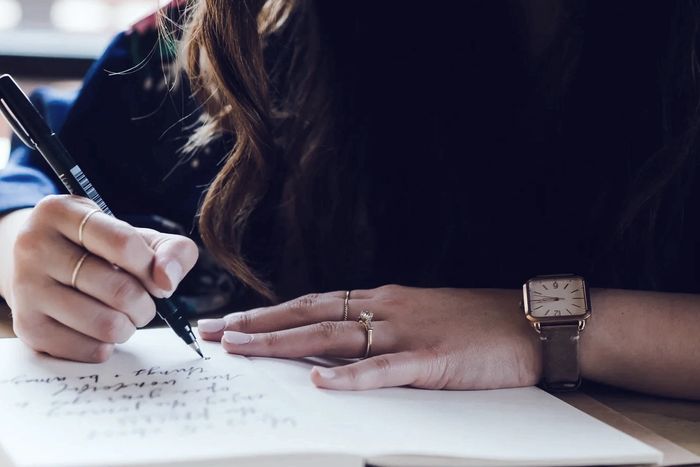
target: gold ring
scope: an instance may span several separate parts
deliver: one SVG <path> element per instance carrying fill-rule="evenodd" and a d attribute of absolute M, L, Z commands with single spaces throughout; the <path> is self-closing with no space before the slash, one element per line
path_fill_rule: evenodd
<path fill-rule="evenodd" d="M 347 321 L 348 319 L 349 307 L 349 303 L 350 295 L 351 291 L 347 290 L 345 294 L 344 304 L 343 311 L 343 321 Z"/>
<path fill-rule="evenodd" d="M 73 270 L 71 281 L 71 286 L 75 289 L 77 290 L 76 282 L 77 280 L 78 274 L 85 260 L 89 254 L 88 252 L 85 252 L 80 258 L 77 262 Z"/>
<path fill-rule="evenodd" d="M 360 314 L 358 322 L 364 326 L 367 336 L 367 341 L 366 350 L 363 358 L 367 358 L 370 354 L 372 343 L 373 332 L 372 323 L 373 313 L 367 310 L 363 310 Z"/>
<path fill-rule="evenodd" d="M 96 213 L 102 211 L 99 209 L 93 209 L 93 210 L 87 213 L 82 220 L 79 226 L 78 233 L 78 237 L 80 245 L 84 247 L 83 237 L 86 224 L 90 218 L 90 217 Z"/>

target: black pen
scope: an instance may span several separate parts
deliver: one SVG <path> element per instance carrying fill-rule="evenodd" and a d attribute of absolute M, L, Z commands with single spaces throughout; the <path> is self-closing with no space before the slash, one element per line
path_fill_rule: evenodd
<path fill-rule="evenodd" d="M 10 75 L 1 75 L 0 80 L 0 110 L 14 131 L 22 142 L 32 149 L 38 150 L 69 192 L 74 195 L 88 197 L 97 204 L 102 211 L 110 216 L 114 215 L 56 135 L 50 128 L 37 110 Z M 172 300 L 154 298 L 158 314 L 186 344 L 203 357 L 199 344 L 188 322 Z"/>

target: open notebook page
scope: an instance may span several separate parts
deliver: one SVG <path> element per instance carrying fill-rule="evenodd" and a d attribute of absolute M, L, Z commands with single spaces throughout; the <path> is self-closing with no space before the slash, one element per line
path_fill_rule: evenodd
<path fill-rule="evenodd" d="M 337 392 L 316 389 L 308 380 L 308 364 L 283 360 L 251 359 L 227 355 L 217 343 L 202 343 L 207 360 L 200 359 L 168 329 L 139 331 L 127 344 L 121 345 L 107 364 L 95 365 L 62 361 L 34 353 L 14 338 L 0 341 L 0 449 L 13 465 L 128 465 L 182 462 L 205 465 L 211 460 L 228 458 L 249 459 L 244 465 L 275 465 L 274 458 L 294 455 L 345 454 L 324 465 L 361 465 L 361 457 L 401 456 L 402 463 L 407 455 L 477 459 L 515 465 L 571 465 L 649 463 L 660 461 L 661 453 L 609 427 L 536 388 L 470 392 L 427 391 L 402 388 L 360 392 Z"/>

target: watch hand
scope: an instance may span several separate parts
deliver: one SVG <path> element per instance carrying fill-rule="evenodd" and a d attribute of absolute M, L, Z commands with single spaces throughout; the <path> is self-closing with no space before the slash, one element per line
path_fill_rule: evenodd
<path fill-rule="evenodd" d="M 539 302 L 558 301 L 563 299 L 559 297 L 554 297 L 542 296 L 541 298 L 533 299 L 530 300 L 533 302 Z"/>

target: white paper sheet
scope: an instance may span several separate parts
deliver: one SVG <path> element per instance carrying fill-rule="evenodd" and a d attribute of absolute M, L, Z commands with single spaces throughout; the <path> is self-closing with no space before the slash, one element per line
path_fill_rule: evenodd
<path fill-rule="evenodd" d="M 584 414 L 536 388 L 473 392 L 412 390 L 403 388 L 360 392 L 321 391 L 310 384 L 308 364 L 283 360 L 251 359 L 227 355 L 217 343 L 202 343 L 207 360 L 201 360 L 168 329 L 140 331 L 105 364 L 95 365 L 60 361 L 31 351 L 15 339 L 0 340 L 0 447 L 14 465 L 119 465 L 209 461 L 213 459 L 317 453 L 358 455 L 369 457 L 392 455 L 446 456 L 488 460 L 506 464 L 536 465 L 616 463 L 651 463 L 661 461 L 659 452 Z"/>

